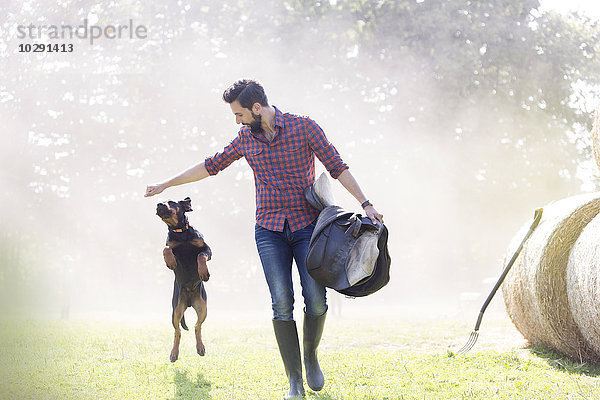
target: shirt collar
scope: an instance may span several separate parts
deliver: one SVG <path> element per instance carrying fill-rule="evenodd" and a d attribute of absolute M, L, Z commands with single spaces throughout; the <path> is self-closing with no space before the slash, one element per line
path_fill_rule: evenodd
<path fill-rule="evenodd" d="M 277 107 L 273 106 L 273 107 L 275 110 L 275 120 L 274 127 L 284 128 L 284 121 L 283 114 Z"/>
<path fill-rule="evenodd" d="M 277 129 L 277 128 L 282 129 L 284 126 L 284 119 L 282 111 L 280 111 L 277 107 L 273 106 L 275 110 L 275 117 L 274 128 L 276 131 L 276 135 L 277 137 L 279 133 Z M 265 140 L 264 138 L 264 134 L 258 134 L 252 133 L 251 129 L 247 126 L 243 126 L 240 130 L 244 130 L 249 133 L 253 136 L 257 138 L 261 138 Z"/>

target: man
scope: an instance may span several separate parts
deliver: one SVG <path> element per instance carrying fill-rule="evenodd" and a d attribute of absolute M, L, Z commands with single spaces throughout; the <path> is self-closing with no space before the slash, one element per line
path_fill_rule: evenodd
<path fill-rule="evenodd" d="M 368 200 L 333 145 L 329 142 L 321 128 L 311 119 L 286 113 L 269 104 L 263 88 L 258 82 L 251 80 L 239 80 L 224 92 L 223 98 L 230 106 L 237 123 L 243 125 L 235 139 L 220 152 L 163 183 L 147 186 L 145 197 L 155 195 L 170 187 L 200 180 L 219 172 L 241 157 L 245 157 L 254 173 L 256 196 L 256 215 L 255 240 L 272 300 L 274 332 L 289 382 L 290 388 L 285 398 L 304 397 L 302 366 L 296 323 L 293 319 L 293 307 L 294 303 L 291 270 L 293 259 L 299 272 L 304 300 L 303 351 L 307 382 L 311 390 L 320 391 L 324 384 L 324 377 L 317 360 L 317 350 L 323 330 L 327 309 L 325 287 L 314 281 L 307 271 L 305 261 L 311 236 L 318 213 L 304 198 L 304 189 L 313 184 L 315 179 L 315 154 L 327 169 L 361 204 L 369 218 L 383 222 L 383 217 Z"/>

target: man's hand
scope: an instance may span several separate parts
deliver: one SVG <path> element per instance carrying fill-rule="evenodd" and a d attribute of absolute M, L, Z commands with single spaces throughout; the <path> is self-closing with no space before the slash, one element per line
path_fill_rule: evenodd
<path fill-rule="evenodd" d="M 184 184 L 201 180 L 209 176 L 204 161 L 182 172 L 178 175 L 161 183 L 147 186 L 144 197 L 149 197 L 160 193 L 170 187 Z"/>
<path fill-rule="evenodd" d="M 371 205 L 370 205 L 364 208 L 366 214 L 371 220 L 374 224 L 378 221 L 380 221 L 383 225 L 383 214 L 381 214 Z"/>
<path fill-rule="evenodd" d="M 154 185 L 151 185 L 147 186 L 146 191 L 144 197 L 149 197 L 160 193 L 166 189 L 166 186 L 163 184 L 158 184 Z"/>
<path fill-rule="evenodd" d="M 338 176 L 338 180 L 350 194 L 358 200 L 361 205 L 368 199 L 363 193 L 358 183 L 348 169 L 346 169 Z M 378 212 L 372 205 L 369 205 L 364 208 L 366 214 L 371 220 L 375 224 L 377 220 L 383 223 L 383 215 Z"/>

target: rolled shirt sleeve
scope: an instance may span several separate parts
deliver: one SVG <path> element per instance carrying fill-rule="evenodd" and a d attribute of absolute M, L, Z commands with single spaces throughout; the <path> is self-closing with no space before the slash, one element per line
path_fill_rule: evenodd
<path fill-rule="evenodd" d="M 349 168 L 347 164 L 342 159 L 339 153 L 332 143 L 329 142 L 324 132 L 317 123 L 309 118 L 306 118 L 306 126 L 309 145 L 317 157 L 325 167 L 333 178 L 336 180 L 343 171 Z"/>
<path fill-rule="evenodd" d="M 216 154 L 205 159 L 205 166 L 207 170 L 210 175 L 216 175 L 220 171 L 226 168 L 232 163 L 237 160 L 241 158 L 243 155 L 240 150 L 241 133 L 236 138 L 220 152 L 216 153 Z"/>

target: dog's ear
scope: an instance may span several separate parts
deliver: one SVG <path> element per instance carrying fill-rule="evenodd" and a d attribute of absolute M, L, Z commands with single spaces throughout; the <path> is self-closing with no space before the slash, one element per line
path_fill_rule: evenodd
<path fill-rule="evenodd" d="M 191 205 L 191 199 L 188 197 L 185 198 L 185 199 L 179 202 L 179 203 L 182 208 L 184 212 L 189 212 L 193 211 Z"/>

